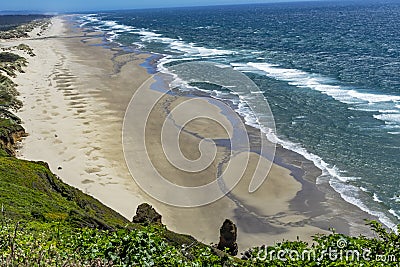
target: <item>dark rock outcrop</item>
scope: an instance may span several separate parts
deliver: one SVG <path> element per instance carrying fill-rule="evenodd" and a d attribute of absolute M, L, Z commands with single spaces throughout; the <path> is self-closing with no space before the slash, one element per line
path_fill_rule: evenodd
<path fill-rule="evenodd" d="M 157 223 L 161 224 L 161 221 L 162 217 L 151 205 L 147 203 L 144 203 L 139 205 L 136 211 L 136 215 L 133 218 L 132 222 L 134 223 L 138 223 L 146 225 Z"/>
<path fill-rule="evenodd" d="M 228 253 L 233 256 L 236 256 L 238 252 L 238 246 L 236 242 L 237 238 L 237 228 L 235 224 L 230 220 L 226 219 L 220 229 L 220 239 L 219 243 L 217 247 L 220 250 L 225 251 L 225 249 L 228 249 Z"/>

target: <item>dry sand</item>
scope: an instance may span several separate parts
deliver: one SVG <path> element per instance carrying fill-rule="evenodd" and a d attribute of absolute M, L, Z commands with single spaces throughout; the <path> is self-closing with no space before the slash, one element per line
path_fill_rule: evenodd
<path fill-rule="evenodd" d="M 134 214 L 135 207 L 143 201 L 139 192 L 126 170 L 121 149 L 121 120 L 118 116 L 123 116 L 123 110 L 109 108 L 109 102 L 103 101 L 101 96 L 109 94 L 112 89 L 116 91 L 121 88 L 126 91 L 133 90 L 141 83 L 140 77 L 146 78 L 146 72 L 136 67 L 143 59 L 139 57 L 129 58 L 130 64 L 126 68 L 132 67 L 132 71 L 137 73 L 138 78 L 131 79 L 131 71 L 122 70 L 118 73 L 113 73 L 113 63 L 109 60 L 98 66 L 97 58 L 111 58 L 113 54 L 109 50 L 93 47 L 91 56 L 84 54 L 86 50 L 80 48 L 87 45 L 80 42 L 82 38 L 81 33 L 67 32 L 61 19 L 56 18 L 46 34 L 46 38 L 40 38 L 22 41 L 34 49 L 37 56 L 30 59 L 28 70 L 15 80 L 24 105 L 18 114 L 22 120 L 25 128 L 29 135 L 24 141 L 19 153 L 20 157 L 31 160 L 39 160 L 48 162 L 51 170 L 62 178 L 66 182 L 99 199 L 128 218 Z M 116 93 L 114 106 L 125 105 L 124 98 L 118 98 Z M 77 35 L 80 37 L 69 39 L 65 37 Z"/>
<path fill-rule="evenodd" d="M 45 33 L 46 38 L 36 38 L 2 44 L 7 46 L 23 42 L 32 47 L 37 56 L 30 59 L 27 71 L 16 79 L 24 106 L 18 114 L 23 121 L 23 125 L 29 134 L 19 152 L 21 158 L 46 161 L 52 170 L 64 181 L 95 197 L 128 218 L 134 215 L 137 205 L 145 201 L 152 203 L 163 216 L 163 222 L 171 229 L 181 233 L 187 233 L 206 243 L 218 243 L 219 229 L 226 217 L 232 219 L 238 226 L 238 240 L 240 251 L 255 245 L 269 244 L 286 239 L 295 240 L 297 236 L 308 241 L 312 235 L 326 231 L 314 226 L 310 213 L 294 209 L 290 203 L 302 189 L 303 185 L 294 178 L 290 170 L 274 164 L 265 184 L 252 195 L 247 190 L 257 154 L 237 154 L 233 160 L 249 156 L 251 160 L 243 178 L 235 189 L 227 196 L 211 204 L 197 208 L 178 208 L 160 203 L 146 195 L 134 182 L 125 163 L 122 145 L 122 127 L 125 111 L 134 92 L 150 76 L 143 67 L 139 66 L 149 54 L 121 53 L 121 49 L 112 49 L 94 45 L 102 41 L 96 33 L 86 34 L 77 29 L 70 30 L 62 18 L 54 18 L 52 27 Z M 215 177 L 219 162 L 229 151 L 220 147 L 213 163 L 202 172 L 189 175 L 171 166 L 163 153 L 160 144 L 160 130 L 166 118 L 165 102 L 172 108 L 188 98 L 168 96 L 154 108 L 149 118 L 146 133 L 147 150 L 158 171 L 177 184 L 195 185 L 207 183 Z M 203 119 L 191 122 L 187 127 L 188 132 L 182 132 L 179 140 L 183 154 L 192 159 L 198 158 L 197 145 L 202 138 L 226 137 L 226 131 Z M 224 120 L 219 108 L 207 101 L 192 108 L 199 113 L 206 109 Z M 138 160 L 145 156 L 138 143 L 132 142 L 131 150 L 136 151 Z M 148 175 L 148 170 L 144 167 L 132 170 L 133 176 Z M 138 128 L 131 140 L 139 138 L 143 130 Z M 138 106 L 136 116 L 143 116 Z"/>

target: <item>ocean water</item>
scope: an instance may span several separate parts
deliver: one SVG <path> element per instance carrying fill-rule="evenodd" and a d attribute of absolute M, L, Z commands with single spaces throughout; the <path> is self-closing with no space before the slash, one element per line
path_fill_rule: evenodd
<path fill-rule="evenodd" d="M 168 65 L 189 60 L 204 60 L 228 64 L 247 75 L 257 84 L 268 101 L 275 117 L 276 133 L 269 137 L 286 148 L 298 152 L 314 162 L 323 172 L 316 182 L 328 184 L 341 195 L 343 199 L 380 218 L 383 223 L 392 228 L 400 222 L 400 23 L 400 3 L 320 3 L 294 3 L 163 9 L 106 12 L 80 15 L 78 19 L 81 27 L 90 27 L 103 30 L 108 41 L 165 56 L 158 63 L 158 71 L 168 71 Z M 241 99 L 248 96 L 234 96 L 224 91 L 213 88 L 207 92 L 214 97 L 236 101 L 238 105 L 237 112 L 245 117 L 247 123 L 257 127 L 254 117 Z"/>

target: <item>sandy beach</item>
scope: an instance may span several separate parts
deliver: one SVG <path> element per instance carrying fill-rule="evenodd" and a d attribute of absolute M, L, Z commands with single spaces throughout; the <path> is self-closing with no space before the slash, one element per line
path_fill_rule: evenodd
<path fill-rule="evenodd" d="M 163 223 L 171 230 L 191 235 L 205 243 L 218 243 L 219 228 L 225 219 L 229 218 L 237 224 L 239 252 L 253 246 L 265 244 L 270 245 L 283 239 L 294 240 L 298 237 L 303 240 L 312 240 L 312 234 L 326 233 L 331 226 L 340 232 L 356 234 L 364 232 L 364 228 L 359 227 L 366 216 L 361 211 L 354 213 L 358 220 L 350 222 L 346 211 L 333 209 L 327 204 L 328 200 L 339 199 L 330 191 L 321 191 L 312 181 L 319 173 L 303 159 L 289 154 L 283 148 L 278 148 L 278 161 L 273 164 L 267 180 L 255 193 L 248 194 L 248 186 L 259 155 L 254 153 L 238 155 L 234 160 L 238 160 L 242 157 L 250 157 L 250 161 L 241 180 L 231 193 L 215 202 L 198 208 L 178 208 L 158 202 L 143 192 L 135 182 L 126 164 L 122 144 L 122 130 L 125 112 L 134 93 L 151 76 L 142 65 L 151 54 L 125 51 L 118 47 L 104 45 L 102 33 L 86 32 L 72 26 L 67 17 L 52 18 L 52 25 L 42 37 L 35 36 L 26 40 L 17 40 L 0 44 L 6 47 L 24 42 L 32 48 L 37 56 L 30 58 L 26 72 L 15 79 L 24 106 L 18 114 L 29 136 L 25 138 L 18 152 L 20 158 L 48 162 L 52 171 L 64 181 L 95 197 L 127 218 L 131 219 L 140 203 L 149 202 L 163 215 Z M 218 147 L 215 159 L 208 167 L 200 172 L 189 174 L 172 167 L 163 152 L 160 140 L 162 126 L 168 115 L 168 110 L 189 99 L 185 96 L 167 95 L 153 108 L 146 125 L 146 145 L 147 153 L 157 170 L 175 184 L 190 186 L 206 184 L 216 177 L 219 165 L 229 150 L 223 147 Z M 193 160 L 199 156 L 198 145 L 202 138 L 227 138 L 227 131 L 209 121 L 200 119 L 191 122 L 181 134 L 179 142 L 183 154 Z M 145 156 L 136 140 L 140 140 L 143 129 L 132 123 L 132 137 L 129 153 L 137 153 L 138 166 Z M 192 107 L 198 113 L 209 112 L 223 121 L 227 119 L 218 107 L 208 100 Z M 131 170 L 133 176 L 145 177 L 151 172 L 145 167 Z M 134 116 L 143 116 L 146 112 L 139 105 Z M 158 97 L 161 92 L 147 88 L 149 94 Z"/>
<path fill-rule="evenodd" d="M 120 146 L 121 132 L 121 119 L 116 119 L 123 115 L 124 97 L 118 97 L 116 91 L 112 96 L 116 101 L 105 102 L 104 99 L 113 87 L 107 84 L 116 80 L 113 84 L 129 91 L 141 84 L 140 76 L 146 79 L 146 71 L 136 67 L 143 59 L 139 57 L 127 59 L 123 56 L 115 58 L 115 62 L 131 61 L 128 65 L 118 73 L 114 73 L 114 65 L 111 59 L 114 53 L 105 49 L 93 47 L 91 57 L 82 53 L 88 52 L 80 48 L 88 46 L 80 40 L 85 39 L 81 33 L 67 32 L 61 19 L 53 19 L 53 24 L 46 34 L 47 39 L 24 40 L 25 43 L 32 47 L 37 55 L 29 60 L 29 70 L 16 79 L 24 106 L 18 114 L 23 121 L 25 128 L 29 135 L 24 141 L 19 153 L 20 157 L 31 160 L 39 160 L 48 162 L 52 171 L 61 177 L 64 181 L 101 200 L 127 217 L 132 217 L 135 211 L 135 206 L 143 202 L 129 175 L 126 175 L 123 156 Z M 130 68 L 138 73 L 137 79 L 130 80 L 131 72 L 124 70 Z M 110 59 L 99 65 L 97 59 L 102 57 Z M 113 109 L 108 107 L 113 104 Z"/>

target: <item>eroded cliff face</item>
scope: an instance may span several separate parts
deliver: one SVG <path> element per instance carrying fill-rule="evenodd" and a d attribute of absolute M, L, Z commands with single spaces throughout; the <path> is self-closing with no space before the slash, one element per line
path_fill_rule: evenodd
<path fill-rule="evenodd" d="M 26 133 L 24 129 L 21 125 L 21 121 L 13 112 L 17 111 L 22 107 L 22 103 L 18 98 L 19 94 L 16 88 L 17 86 L 10 78 L 16 77 L 18 73 L 22 73 L 27 65 L 27 59 L 23 56 L 35 56 L 32 50 L 29 46 L 22 44 L 16 45 L 18 46 L 4 47 L 0 49 L 4 52 L 0 52 L 0 145 L 1 153 L 5 155 L 15 156 L 16 152 L 17 144 L 22 138 L 26 136 Z"/>
<path fill-rule="evenodd" d="M 27 135 L 24 129 L 21 125 L 16 124 L 16 125 L 7 126 L 0 129 L 0 148 L 4 150 L 7 154 L 11 156 L 15 156 L 15 154 L 18 142 L 24 137 L 27 136 Z"/>

